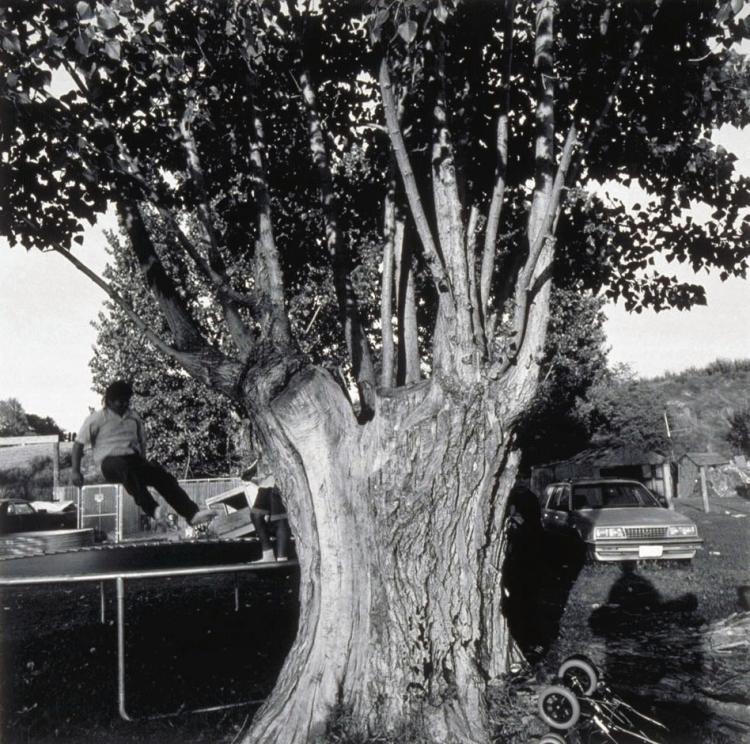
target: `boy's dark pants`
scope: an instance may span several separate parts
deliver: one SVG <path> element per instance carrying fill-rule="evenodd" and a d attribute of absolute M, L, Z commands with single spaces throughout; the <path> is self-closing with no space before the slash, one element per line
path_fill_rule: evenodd
<path fill-rule="evenodd" d="M 115 456 L 104 457 L 100 468 L 107 481 L 122 484 L 133 497 L 136 503 L 148 516 L 153 517 L 158 504 L 148 491 L 148 486 L 155 488 L 175 511 L 189 522 L 199 510 L 197 506 L 180 486 L 174 477 L 155 461 L 148 461 L 137 455 Z"/>

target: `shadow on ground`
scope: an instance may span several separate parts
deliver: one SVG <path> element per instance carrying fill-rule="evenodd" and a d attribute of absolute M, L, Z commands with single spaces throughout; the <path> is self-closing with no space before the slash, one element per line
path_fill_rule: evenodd
<path fill-rule="evenodd" d="M 259 575 L 239 577 L 238 610 L 235 604 L 235 585 L 231 577 L 217 577 L 129 582 L 126 603 L 126 628 L 125 705 L 130 716 L 142 720 L 128 724 L 118 717 L 117 656 L 114 592 L 106 594 L 105 624 L 100 623 L 98 587 L 54 588 L 39 587 L 6 589 L 2 592 L 2 639 L 0 646 L 2 689 L 0 696 L 0 738 L 3 742 L 90 741 L 177 742 L 217 742 L 217 731 L 235 731 L 249 719 L 253 706 L 231 708 L 208 716 L 183 716 L 155 721 L 145 720 L 150 716 L 262 699 L 270 692 L 296 633 L 298 614 L 298 575 L 293 571 L 275 578 Z"/>

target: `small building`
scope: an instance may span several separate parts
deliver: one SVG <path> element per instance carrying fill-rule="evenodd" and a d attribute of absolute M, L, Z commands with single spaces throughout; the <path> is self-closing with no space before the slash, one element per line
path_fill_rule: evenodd
<path fill-rule="evenodd" d="M 714 488 L 714 483 L 717 479 L 718 471 L 731 463 L 729 458 L 718 453 L 708 452 L 687 452 L 678 459 L 678 498 L 701 497 L 701 470 L 703 470 L 709 491 L 714 491 L 713 496 L 721 496 L 720 488 Z"/>
<path fill-rule="evenodd" d="M 667 456 L 655 451 L 645 452 L 636 448 L 620 447 L 622 448 L 587 450 L 580 453 L 567 460 L 550 463 L 532 468 L 531 479 L 531 489 L 540 496 L 547 484 L 559 481 L 589 478 L 624 478 L 639 481 L 667 503 L 676 496 L 677 467 Z"/>

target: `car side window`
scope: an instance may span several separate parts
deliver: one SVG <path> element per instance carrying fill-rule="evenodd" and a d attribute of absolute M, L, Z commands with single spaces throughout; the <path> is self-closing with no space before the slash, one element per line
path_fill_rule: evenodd
<path fill-rule="evenodd" d="M 563 486 L 557 488 L 554 497 L 554 509 L 560 511 L 569 511 L 569 502 L 567 489 Z"/>
<path fill-rule="evenodd" d="M 8 514 L 13 514 L 17 515 L 26 514 L 33 514 L 34 512 L 33 508 L 27 504 L 9 504 L 8 509 Z"/>

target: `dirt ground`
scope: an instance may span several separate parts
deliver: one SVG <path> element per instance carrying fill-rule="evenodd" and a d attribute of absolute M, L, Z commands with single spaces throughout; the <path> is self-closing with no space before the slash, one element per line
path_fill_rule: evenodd
<path fill-rule="evenodd" d="M 261 575 L 239 577 L 239 611 L 235 611 L 234 579 L 222 577 L 142 581 L 128 588 L 127 630 L 126 707 L 135 722 L 122 721 L 117 714 L 117 675 L 114 591 L 107 589 L 104 625 L 100 621 L 100 601 L 98 585 L 80 585 L 69 588 L 4 589 L 0 598 L 0 740 L 6 744 L 89 743 L 124 744 L 232 744 L 240 739 L 257 705 L 243 705 L 218 711 L 151 719 L 163 713 L 263 699 L 268 693 L 295 634 L 298 611 L 296 575 L 292 571 L 279 583 Z M 637 690 L 660 690 L 675 674 L 700 679 L 712 662 L 696 641 L 702 630 L 738 611 L 738 587 L 750 585 L 750 501 L 724 499 L 706 516 L 697 502 L 683 502 L 678 508 L 696 520 L 706 543 L 690 567 L 653 564 L 639 565 L 635 575 L 625 577 L 648 600 L 628 609 L 626 627 L 614 632 L 606 617 L 625 576 L 618 565 L 583 566 L 546 556 L 537 597 L 530 597 L 536 634 L 525 639 L 538 681 L 551 679 L 560 661 L 571 653 L 585 653 L 599 666 L 610 683 L 642 711 L 668 724 L 671 732 L 660 739 L 665 744 L 720 744 L 750 740 L 745 734 L 695 706 L 669 704 Z M 516 731 L 507 741 L 527 742 L 539 724 Z M 750 679 L 739 679 L 744 691 L 750 690 Z"/>

